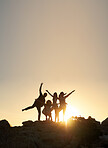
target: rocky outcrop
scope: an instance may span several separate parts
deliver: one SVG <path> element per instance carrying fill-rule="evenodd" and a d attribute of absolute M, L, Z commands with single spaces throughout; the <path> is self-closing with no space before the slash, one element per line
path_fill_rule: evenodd
<path fill-rule="evenodd" d="M 30 121 L 24 121 L 22 124 L 24 125 L 17 127 L 11 127 L 8 121 L 4 120 L 0 121 L 0 148 L 72 148 L 70 147 L 77 148 L 88 147 L 92 148 L 103 147 L 107 146 L 107 135 L 105 135 L 106 137 L 103 137 L 104 135 L 102 135 L 101 131 L 101 127 L 99 122 L 98 122 L 92 118 L 85 119 L 81 117 L 78 118 L 74 120 L 72 119 L 71 118 L 67 124 L 60 122 L 61 123 L 56 123 L 49 121 L 35 121 L 35 122 L 28 120 Z"/>
<path fill-rule="evenodd" d="M 102 123 L 103 126 L 107 126 L 108 128 L 108 118 L 106 118 Z"/>
<path fill-rule="evenodd" d="M 60 125 L 53 123 L 55 122 L 45 121 L 38 121 L 34 122 L 30 121 L 25 121 L 24 123 L 23 121 L 23 126 L 19 127 L 10 127 L 8 131 L 9 132 L 3 130 L 0 134 L 0 148 L 53 148 L 57 147 L 58 148 L 64 145 L 66 141 L 65 138 L 65 130 L 62 126 L 64 125 L 58 126 Z"/>
<path fill-rule="evenodd" d="M 5 120 L 1 120 L 0 123 L 0 129 L 6 129 L 10 128 L 10 125 L 8 121 L 4 119 Z"/>
<path fill-rule="evenodd" d="M 101 127 L 103 134 L 104 135 L 108 135 L 108 118 L 107 118 L 101 123 Z"/>
<path fill-rule="evenodd" d="M 11 128 L 9 122 L 8 121 L 4 119 L 5 120 L 1 120 L 0 123 L 0 147 L 2 148 L 2 145 L 6 144 L 6 142 L 9 136 L 10 128 Z"/>

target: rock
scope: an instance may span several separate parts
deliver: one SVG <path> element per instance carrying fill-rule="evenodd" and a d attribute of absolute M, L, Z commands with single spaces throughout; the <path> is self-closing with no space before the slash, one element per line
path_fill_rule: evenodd
<path fill-rule="evenodd" d="M 1 120 L 0 123 L 0 148 L 3 148 L 1 147 L 5 148 L 4 145 L 5 143 L 6 145 L 6 142 L 9 136 L 10 130 L 11 129 L 10 126 L 9 122 L 6 120 Z"/>
<path fill-rule="evenodd" d="M 94 143 L 96 145 L 93 147 L 102 146 L 107 146 L 107 139 L 108 141 L 107 135 L 103 137 L 101 135 L 101 139 L 99 139 L 100 135 L 100 129 L 98 129 L 98 125 L 99 123 L 94 119 L 90 117 L 88 118 L 90 119 L 79 118 L 75 120 L 71 120 L 69 125 L 67 122 L 67 127 L 65 123 L 57 123 L 50 121 L 34 121 L 36 122 L 30 121 L 32 120 L 22 122 L 23 126 L 17 127 L 10 127 L 10 124 L 5 120 L 0 121 L 0 148 L 69 148 L 74 147 L 72 148 L 83 147 L 87 146 L 86 147 L 90 146 L 92 147 Z M 97 144 L 96 142 L 97 140 Z"/>
<path fill-rule="evenodd" d="M 5 129 L 10 128 L 10 125 L 8 121 L 4 119 L 5 120 L 1 120 L 0 123 L 0 129 Z"/>
<path fill-rule="evenodd" d="M 106 118 L 103 122 L 102 120 L 102 125 L 105 126 L 107 126 L 108 128 L 108 118 Z"/>
<path fill-rule="evenodd" d="M 32 126 L 33 125 L 33 121 L 30 120 L 22 122 L 23 126 Z"/>
<path fill-rule="evenodd" d="M 102 120 L 101 127 L 101 128 L 103 135 L 108 135 L 108 118 L 106 118 L 103 122 Z"/>

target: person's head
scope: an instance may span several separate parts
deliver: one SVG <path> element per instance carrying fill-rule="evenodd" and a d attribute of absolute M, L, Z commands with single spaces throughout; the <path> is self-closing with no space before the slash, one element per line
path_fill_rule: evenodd
<path fill-rule="evenodd" d="M 50 106 L 51 106 L 52 102 L 49 100 L 47 100 L 46 104 Z"/>
<path fill-rule="evenodd" d="M 56 92 L 52 95 L 55 97 L 57 97 L 57 93 Z"/>
<path fill-rule="evenodd" d="M 47 95 L 47 93 L 44 93 L 44 97 L 48 96 Z"/>
<path fill-rule="evenodd" d="M 66 93 L 62 92 L 60 92 L 59 97 L 63 97 Z"/>

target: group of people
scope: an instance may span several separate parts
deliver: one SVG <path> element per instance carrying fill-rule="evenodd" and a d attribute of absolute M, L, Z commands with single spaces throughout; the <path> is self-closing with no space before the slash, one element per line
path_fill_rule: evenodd
<path fill-rule="evenodd" d="M 42 93 L 42 87 L 43 83 L 41 83 L 39 90 L 39 97 L 36 99 L 35 100 L 33 104 L 33 105 L 30 106 L 23 109 L 21 110 L 23 111 L 34 108 L 35 107 L 37 108 L 38 114 L 38 119 L 40 122 L 41 112 L 41 107 L 45 106 L 44 107 L 44 108 L 42 112 L 46 117 L 46 119 L 47 121 L 49 117 L 49 120 L 52 120 L 52 115 L 51 113 L 53 109 L 55 112 L 55 122 L 58 121 L 59 121 L 59 113 L 62 109 L 63 111 L 63 120 L 64 122 L 64 117 L 66 109 L 66 105 L 67 103 L 65 102 L 67 97 L 72 94 L 75 90 L 71 91 L 69 94 L 63 93 L 65 92 L 60 92 L 59 97 L 58 97 L 56 92 L 52 95 L 47 89 L 46 92 L 48 92 L 43 94 Z M 52 101 L 48 100 L 45 103 L 45 99 L 47 95 L 47 93 L 54 99 Z M 59 100 L 59 103 L 56 102 Z"/>

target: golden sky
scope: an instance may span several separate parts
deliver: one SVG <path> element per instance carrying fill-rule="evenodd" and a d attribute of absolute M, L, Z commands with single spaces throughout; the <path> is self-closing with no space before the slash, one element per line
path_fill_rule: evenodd
<path fill-rule="evenodd" d="M 59 95 L 60 90 L 68 93 L 73 89 L 77 90 L 67 100 L 68 104 L 76 108 L 81 116 L 87 117 L 90 115 L 100 121 L 104 120 L 108 115 L 108 39 L 108 1 L 106 0 L 56 0 L 22 0 L 15 1 L 13 0 L 4 0 L 0 2 L 0 111 L 1 115 L 0 119 L 6 119 L 13 125 L 20 125 L 25 120 L 37 120 L 37 110 L 33 109 L 26 112 L 22 112 L 21 109 L 32 104 L 38 96 L 38 90 L 41 82 L 44 83 L 42 91 L 44 92 L 47 88 L 52 93 L 56 91 Z M 53 99 L 48 96 L 47 99 Z M 43 114 L 41 119 L 44 119 Z"/>

